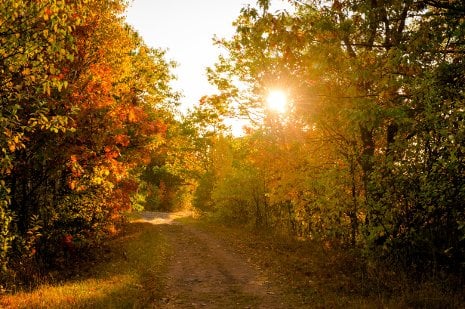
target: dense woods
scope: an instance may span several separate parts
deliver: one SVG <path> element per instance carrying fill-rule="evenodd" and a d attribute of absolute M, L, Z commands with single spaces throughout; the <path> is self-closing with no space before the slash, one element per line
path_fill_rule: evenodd
<path fill-rule="evenodd" d="M 442 269 L 461 273 L 465 260 L 465 91 L 465 5 L 460 0 L 378 0 L 292 1 L 293 11 L 272 11 L 268 0 L 259 0 L 256 7 L 244 7 L 235 22 L 236 32 L 232 38 L 215 40 L 224 53 L 206 74 L 218 90 L 215 95 L 204 96 L 188 114 L 179 118 L 175 107 L 180 95 L 170 87 L 172 63 L 165 59 L 164 51 L 148 47 L 124 19 L 125 0 L 5 0 L 0 3 L 0 239 L 1 289 L 4 282 L 16 283 L 26 281 L 47 268 L 60 266 L 78 251 L 94 246 L 115 231 L 125 212 L 133 209 L 170 210 L 191 206 L 223 222 L 324 243 L 328 246 L 357 249 L 367 260 L 418 270 Z M 281 112 L 266 106 L 266 96 L 275 89 L 286 92 L 288 106 Z M 244 118 L 248 122 L 241 136 L 233 135 L 224 121 Z"/>
<path fill-rule="evenodd" d="M 269 10 L 269 1 L 259 1 L 259 8 L 245 7 L 235 22 L 236 32 L 232 39 L 217 40 L 217 44 L 226 51 L 216 65 L 208 70 L 210 81 L 218 87 L 218 93 L 202 99 L 199 108 L 191 114 L 203 139 L 204 167 L 200 176 L 194 200 L 196 206 L 207 211 L 212 211 L 227 221 L 263 228 L 300 237 L 360 248 L 368 257 L 415 269 L 448 268 L 457 271 L 465 262 L 464 231 L 464 86 L 465 7 L 461 1 L 294 1 L 295 12 L 274 12 Z M 287 111 L 281 114 L 266 107 L 266 94 L 275 89 L 285 90 L 288 97 Z M 221 123 L 229 117 L 241 117 L 251 120 L 243 137 L 231 137 Z"/>

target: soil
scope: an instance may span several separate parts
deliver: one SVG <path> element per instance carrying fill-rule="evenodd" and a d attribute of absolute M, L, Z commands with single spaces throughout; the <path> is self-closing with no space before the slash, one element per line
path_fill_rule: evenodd
<path fill-rule="evenodd" d="M 282 292 L 277 285 L 270 281 L 266 273 L 245 256 L 224 242 L 193 226 L 181 224 L 173 219 L 189 215 L 189 213 L 175 213 L 143 212 L 141 221 L 158 225 L 160 232 L 172 248 L 171 253 L 167 258 L 167 268 L 164 280 L 165 284 L 163 295 L 156 306 L 162 308 L 293 308 L 288 304 L 284 304 Z"/>

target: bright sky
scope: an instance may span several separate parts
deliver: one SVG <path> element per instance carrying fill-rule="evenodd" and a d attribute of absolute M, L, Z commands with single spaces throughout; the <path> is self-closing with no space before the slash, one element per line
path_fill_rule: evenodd
<path fill-rule="evenodd" d="M 141 35 L 149 46 L 166 49 L 168 50 L 167 56 L 169 60 L 173 60 L 179 64 L 175 72 L 178 79 L 173 85 L 175 89 L 183 92 L 184 96 L 182 102 L 183 110 L 196 104 L 202 96 L 213 92 L 213 88 L 208 83 L 205 73 L 206 67 L 212 66 L 215 62 L 219 53 L 218 47 L 214 46 L 212 42 L 214 35 L 221 37 L 231 37 L 235 30 L 232 23 L 240 13 L 240 9 L 248 4 L 254 5 L 257 0 L 134 0 L 127 13 L 127 20 Z M 274 0 L 273 9 L 281 9 L 289 6 L 285 0 Z"/>

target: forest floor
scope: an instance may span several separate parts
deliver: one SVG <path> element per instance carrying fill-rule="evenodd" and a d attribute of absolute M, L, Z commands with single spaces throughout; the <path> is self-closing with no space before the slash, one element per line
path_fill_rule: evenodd
<path fill-rule="evenodd" d="M 463 289 L 450 290 L 448 286 L 428 280 L 415 283 L 394 272 L 371 269 L 362 269 L 358 260 L 347 252 L 288 238 L 283 238 L 260 232 L 252 233 L 248 230 L 235 227 L 227 227 L 207 221 L 192 218 L 188 212 L 174 213 L 142 212 L 139 217 L 126 226 L 123 232 L 106 246 L 96 249 L 98 258 L 91 263 L 83 263 L 77 272 L 70 278 L 47 284 L 43 284 L 32 290 L 0 297 L 0 308 L 322 308 L 462 308 L 464 303 Z"/>

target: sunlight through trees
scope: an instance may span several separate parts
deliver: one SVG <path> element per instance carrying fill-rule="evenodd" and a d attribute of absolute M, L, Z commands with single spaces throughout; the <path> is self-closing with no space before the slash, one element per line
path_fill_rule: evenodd
<path fill-rule="evenodd" d="M 465 260 L 464 231 L 465 213 L 462 208 L 465 200 L 464 124 L 464 98 L 461 86 L 464 80 L 464 32 L 465 8 L 460 1 L 392 1 L 388 2 L 332 1 L 294 1 L 295 11 L 268 11 L 269 1 L 259 1 L 260 7 L 245 7 L 235 22 L 236 32 L 232 39 L 219 39 L 217 44 L 228 51 L 209 71 L 210 82 L 218 87 L 219 94 L 205 99 L 201 108 L 190 116 L 194 124 L 205 127 L 202 123 L 215 123 L 225 115 L 251 118 L 245 137 L 233 138 L 221 126 L 198 136 L 203 142 L 202 153 L 207 160 L 199 177 L 195 203 L 204 210 L 213 212 L 229 222 L 268 228 L 277 232 L 362 248 L 372 259 L 389 261 L 407 267 L 460 267 Z M 266 94 L 270 84 L 278 84 L 294 97 L 292 109 L 282 93 Z M 200 110 L 210 112 L 200 117 Z M 283 121 L 277 121 L 276 115 L 282 116 Z"/>
<path fill-rule="evenodd" d="M 268 94 L 266 98 L 267 107 L 272 111 L 278 113 L 282 114 L 286 112 L 289 108 L 288 104 L 289 104 L 287 96 L 285 92 L 281 90 L 271 90 Z"/>
<path fill-rule="evenodd" d="M 173 63 L 165 59 L 165 51 L 147 46 L 138 33 L 124 22 L 125 0 L 52 1 L 5 0 L 0 3 L 0 280 L 0 291 L 9 282 L 26 281 L 48 268 L 64 266 L 81 251 L 99 245 L 105 238 L 117 232 L 126 212 L 140 209 L 169 210 L 192 207 L 209 216 L 231 224 L 318 242 L 329 247 L 353 248 L 370 265 L 378 262 L 421 272 L 464 272 L 465 256 L 465 7 L 462 1 L 395 0 L 391 1 L 291 1 L 293 10 L 272 10 L 268 0 L 242 8 L 234 24 L 236 30 L 232 38 L 215 38 L 214 43 L 224 51 L 207 73 L 210 82 L 218 91 L 201 98 L 195 108 L 182 117 L 175 109 L 181 95 L 171 88 Z M 234 136 L 226 125 L 239 118 L 246 125 L 241 135 Z"/>

